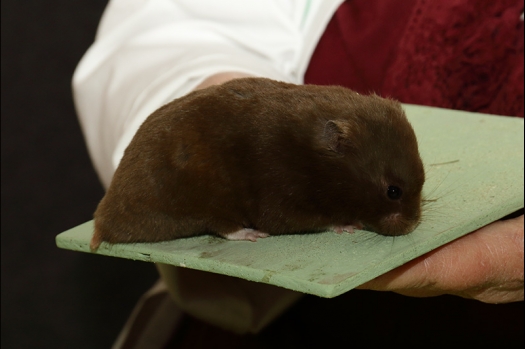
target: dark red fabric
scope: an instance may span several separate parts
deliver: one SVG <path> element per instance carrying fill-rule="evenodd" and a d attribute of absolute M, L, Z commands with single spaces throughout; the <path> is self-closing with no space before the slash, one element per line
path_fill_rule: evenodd
<path fill-rule="evenodd" d="M 343 3 L 334 15 L 316 48 L 305 76 L 305 84 L 332 84 L 345 86 L 362 93 L 374 93 L 398 99 L 403 102 L 503 115 L 524 116 L 524 86 L 523 22 L 520 18 L 524 7 L 524 0 L 501 0 L 495 1 L 461 0 L 432 1 L 420 0 L 391 0 L 387 1 L 350 0 Z"/>

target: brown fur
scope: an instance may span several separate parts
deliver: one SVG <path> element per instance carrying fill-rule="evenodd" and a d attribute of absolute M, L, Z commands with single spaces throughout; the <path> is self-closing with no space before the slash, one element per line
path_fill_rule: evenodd
<path fill-rule="evenodd" d="M 373 95 L 363 96 L 343 87 L 288 84 L 261 78 L 246 78 L 196 91 L 173 101 L 154 112 L 142 125 L 127 149 L 108 190 L 94 214 L 95 232 L 91 247 L 95 250 L 101 243 L 154 242 L 211 233 L 223 236 L 245 227 L 254 228 L 272 235 L 321 230 L 336 226 L 361 223 L 380 234 L 401 235 L 410 232 L 419 221 L 424 172 L 414 132 L 398 102 Z M 396 185 L 404 191 L 400 200 L 389 199 L 386 194 L 389 185 Z"/>

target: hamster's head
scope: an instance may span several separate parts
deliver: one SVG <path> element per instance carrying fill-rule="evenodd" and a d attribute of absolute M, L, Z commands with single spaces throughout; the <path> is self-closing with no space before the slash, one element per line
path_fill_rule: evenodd
<path fill-rule="evenodd" d="M 415 133 L 399 102 L 374 96 L 363 96 L 354 106 L 351 117 L 328 121 L 325 127 L 325 136 L 332 144 L 333 151 L 341 153 L 340 160 L 348 173 L 349 180 L 353 181 L 351 190 L 358 193 L 353 205 L 359 213 L 357 219 L 367 230 L 371 230 L 381 235 L 396 236 L 408 234 L 416 228 L 421 218 L 422 189 L 425 179 L 424 167 L 418 149 L 418 145 Z"/>

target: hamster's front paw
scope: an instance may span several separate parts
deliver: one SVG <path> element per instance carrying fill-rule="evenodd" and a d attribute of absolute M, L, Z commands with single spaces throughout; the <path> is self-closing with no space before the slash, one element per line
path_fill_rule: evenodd
<path fill-rule="evenodd" d="M 353 233 L 354 233 L 354 229 L 358 229 L 359 230 L 363 228 L 363 226 L 360 222 L 350 225 L 334 226 L 333 229 L 336 233 L 341 234 L 344 232 Z"/>

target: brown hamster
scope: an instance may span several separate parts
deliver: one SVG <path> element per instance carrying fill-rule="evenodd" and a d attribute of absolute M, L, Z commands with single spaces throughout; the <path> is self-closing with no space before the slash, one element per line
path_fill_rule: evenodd
<path fill-rule="evenodd" d="M 259 237 L 292 233 L 365 228 L 384 235 L 404 235 L 416 228 L 421 216 L 421 192 L 425 177 L 415 134 L 398 102 L 373 95 L 365 96 L 343 87 L 288 84 L 263 78 L 243 78 L 193 92 L 158 109 L 143 123 L 128 147 L 105 195 L 94 214 L 95 231 L 91 244 L 93 251 L 104 241 L 111 243 L 154 242 L 212 233 L 230 239 L 255 241 Z"/>

